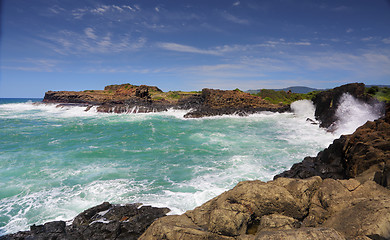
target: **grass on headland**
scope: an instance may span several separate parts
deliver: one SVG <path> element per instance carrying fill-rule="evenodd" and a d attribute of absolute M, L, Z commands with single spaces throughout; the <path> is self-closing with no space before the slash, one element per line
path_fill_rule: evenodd
<path fill-rule="evenodd" d="M 366 93 L 374 97 L 380 101 L 381 101 L 385 102 L 390 103 L 390 88 L 386 87 L 371 86 L 373 87 L 366 88 Z"/>
<path fill-rule="evenodd" d="M 295 93 L 283 91 L 277 91 L 269 89 L 262 89 L 256 94 L 253 95 L 258 96 L 271 103 L 276 104 L 281 104 L 279 103 L 286 104 L 290 104 L 295 101 L 307 99 L 309 100 L 313 99 L 316 94 L 321 91 L 316 91 L 310 92 L 306 94 L 299 93 Z"/>

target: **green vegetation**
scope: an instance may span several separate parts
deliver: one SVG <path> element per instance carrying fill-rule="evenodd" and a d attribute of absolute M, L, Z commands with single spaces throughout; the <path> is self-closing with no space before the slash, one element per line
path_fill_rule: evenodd
<path fill-rule="evenodd" d="M 169 98 L 176 99 L 180 99 L 181 97 L 181 95 L 179 91 L 169 91 L 167 97 Z"/>
<path fill-rule="evenodd" d="M 295 101 L 300 100 L 306 99 L 310 100 L 314 98 L 314 96 L 320 91 L 316 91 L 310 92 L 306 94 L 298 93 L 294 93 L 283 91 L 277 91 L 269 89 L 262 89 L 256 94 L 253 95 L 258 96 L 271 103 L 276 104 L 282 103 L 285 104 L 290 104 Z"/>
<path fill-rule="evenodd" d="M 374 97 L 380 101 L 384 101 L 385 102 L 390 103 L 390 89 L 389 87 L 385 87 L 371 86 L 373 87 L 366 88 L 366 93 Z"/>

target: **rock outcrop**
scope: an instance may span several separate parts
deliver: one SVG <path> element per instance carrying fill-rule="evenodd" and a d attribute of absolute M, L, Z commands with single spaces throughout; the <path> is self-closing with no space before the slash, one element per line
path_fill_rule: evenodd
<path fill-rule="evenodd" d="M 250 240 L 255 239 L 385 239 L 390 238 L 390 191 L 372 181 L 367 181 L 363 184 L 356 180 L 339 180 L 327 179 L 323 180 L 319 177 L 314 177 L 304 180 L 300 179 L 280 178 L 270 182 L 252 181 L 241 182 L 235 187 L 200 206 L 181 215 L 163 217 L 154 222 L 139 239 L 145 240 L 158 239 L 244 239 Z"/>
<path fill-rule="evenodd" d="M 147 206 L 141 206 L 141 204 L 114 205 L 107 202 L 86 210 L 77 216 L 76 216 L 71 225 L 67 226 L 64 221 L 57 221 L 45 223 L 44 225 L 35 225 L 31 226 L 30 231 L 20 232 L 0 237 L 1 240 L 38 239 L 47 239 L 52 240 L 56 239 L 71 240 L 78 239 L 82 240 L 97 239 L 111 239 L 115 240 L 122 239 L 136 240 L 156 219 L 165 216 L 170 210 L 167 208 L 158 208 Z"/>
<path fill-rule="evenodd" d="M 203 89 L 201 94 L 197 92 L 170 92 L 164 93 L 158 87 L 142 85 L 140 86 L 127 84 L 115 85 L 106 86 L 104 90 L 88 90 L 79 92 L 71 91 L 52 91 L 46 92 L 43 103 L 58 103 L 62 105 L 66 105 L 73 104 L 91 107 L 97 106 L 97 112 L 120 113 L 142 113 L 167 111 L 168 108 L 193 110 L 184 116 L 190 118 L 195 118 L 228 114 L 237 114 L 241 116 L 262 111 L 282 112 L 290 110 L 289 105 L 278 105 L 270 103 L 257 96 L 237 90 L 230 91 L 226 90 Z"/>
<path fill-rule="evenodd" d="M 344 179 L 355 178 L 361 181 L 372 180 L 385 187 L 389 187 L 390 181 L 390 104 L 386 105 L 386 116 L 372 122 L 370 121 L 360 127 L 351 135 L 344 135 L 337 139 L 326 149 L 322 151 L 315 157 L 307 157 L 301 162 L 293 165 L 291 169 L 280 174 L 274 177 L 274 179 L 279 177 L 306 178 L 314 176 L 319 176 L 323 178 Z"/>
<path fill-rule="evenodd" d="M 202 100 L 200 105 L 196 106 L 194 110 L 186 114 L 185 117 L 190 118 L 196 118 L 208 116 L 212 116 L 230 114 L 236 114 L 242 116 L 262 111 L 281 112 L 289 111 L 290 109 L 288 105 L 280 105 L 272 104 L 259 97 L 237 90 L 229 90 L 207 89 L 203 89 L 201 97 Z"/>
<path fill-rule="evenodd" d="M 365 85 L 362 83 L 351 83 L 329 90 L 320 92 L 316 94 L 312 101 L 316 107 L 315 114 L 316 119 L 320 121 L 320 126 L 328 129 L 331 125 L 337 121 L 336 111 L 340 104 L 340 100 L 343 94 L 350 94 L 355 98 L 363 102 L 367 103 L 371 105 L 377 104 L 380 102 L 373 98 L 369 95 L 365 93 Z"/>

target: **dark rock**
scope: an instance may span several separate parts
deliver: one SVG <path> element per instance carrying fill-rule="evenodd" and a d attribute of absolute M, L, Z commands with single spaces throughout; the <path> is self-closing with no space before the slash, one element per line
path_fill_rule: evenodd
<path fill-rule="evenodd" d="M 60 239 L 68 240 L 79 239 L 137 239 L 146 229 L 154 221 L 158 218 L 165 216 L 170 210 L 167 208 L 157 208 L 149 206 L 141 206 L 142 204 L 113 205 L 107 202 L 105 202 L 97 206 L 88 209 L 76 216 L 71 225 L 67 226 L 64 221 L 57 221 L 45 223 L 44 225 L 35 225 L 31 226 L 30 231 L 20 232 L 0 237 L 1 240 L 32 239 L 34 240 L 43 239 L 53 240 Z"/>
<path fill-rule="evenodd" d="M 244 92 L 232 90 L 232 91 L 227 90 L 209 89 L 206 88 L 202 90 L 202 94 L 200 100 L 201 104 L 197 106 L 194 110 L 186 114 L 184 117 L 189 118 L 198 118 L 207 116 L 211 116 L 226 115 L 235 114 L 240 116 L 244 116 L 262 111 L 281 112 L 289 111 L 290 107 L 287 105 L 280 105 L 272 104 L 266 101 L 259 97 Z"/>
<path fill-rule="evenodd" d="M 347 93 L 351 95 L 355 98 L 361 101 L 369 104 L 374 105 L 380 103 L 378 101 L 367 94 L 365 94 L 365 85 L 362 83 L 351 83 L 329 90 L 318 93 L 313 99 L 313 102 L 316 107 L 315 114 L 316 119 L 320 121 L 320 126 L 325 128 L 329 128 L 334 123 L 338 120 L 335 114 L 337 109 L 339 106 L 342 95 Z"/>

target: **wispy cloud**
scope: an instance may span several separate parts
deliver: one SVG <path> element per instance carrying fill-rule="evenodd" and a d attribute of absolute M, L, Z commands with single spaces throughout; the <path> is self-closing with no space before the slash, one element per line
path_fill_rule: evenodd
<path fill-rule="evenodd" d="M 268 41 L 256 44 L 238 45 L 240 44 L 226 45 L 217 46 L 215 47 L 206 49 L 202 49 L 192 46 L 175 43 L 170 42 L 166 42 L 158 43 L 157 46 L 158 47 L 165 50 L 180 52 L 187 53 L 204 54 L 209 55 L 221 56 L 225 54 L 235 52 L 243 54 L 243 52 L 249 52 L 263 48 L 274 48 L 283 46 L 287 47 L 302 46 L 311 46 L 311 43 L 307 41 L 300 41 L 294 42 L 287 41 L 283 39 Z"/>
<path fill-rule="evenodd" d="M 384 38 L 383 37 L 382 42 L 386 44 L 390 44 L 390 37 L 388 38 Z"/>
<path fill-rule="evenodd" d="M 214 55 L 218 55 L 222 54 L 218 51 L 216 50 L 205 50 L 190 46 L 174 43 L 164 42 L 166 43 L 158 43 L 157 45 L 158 47 L 166 50 L 179 52 L 192 53 L 201 54 Z"/>
<path fill-rule="evenodd" d="M 129 6 L 131 5 L 123 5 L 119 6 L 114 4 L 112 5 L 101 5 L 94 7 L 79 8 L 72 10 L 72 14 L 75 19 L 80 19 L 84 17 L 85 15 L 90 14 L 94 15 L 113 14 L 121 13 L 125 14 L 131 12 L 131 13 L 138 12 L 142 9 L 137 5 Z"/>
<path fill-rule="evenodd" d="M 225 12 L 224 12 L 220 14 L 222 15 L 221 16 L 226 20 L 233 23 L 244 25 L 249 25 L 250 23 L 250 21 L 246 19 L 239 18 L 229 13 Z"/>
<path fill-rule="evenodd" d="M 26 58 L 26 59 L 14 61 L 16 60 L 13 60 L 3 61 L 3 66 L 2 64 L 1 69 L 12 70 L 20 71 L 41 72 L 56 72 L 61 71 L 58 65 L 59 65 L 59 61 L 58 60 L 48 59 L 38 59 Z"/>
<path fill-rule="evenodd" d="M 42 36 L 42 38 L 47 40 L 42 43 L 59 53 L 65 55 L 71 55 L 75 54 L 80 55 L 87 53 L 97 54 L 102 53 L 106 54 L 122 52 L 136 51 L 142 48 L 146 44 L 146 39 L 142 37 L 137 38 L 133 38 L 129 35 L 123 35 L 119 36 L 113 35 L 111 32 L 97 33 L 93 28 L 89 27 L 84 29 L 83 33 L 79 33 L 71 31 L 63 30 L 53 35 L 47 36 Z"/>
<path fill-rule="evenodd" d="M 95 34 L 93 29 L 89 27 L 89 28 L 84 29 L 84 32 L 87 37 L 95 40 L 97 39 L 97 36 Z"/>

